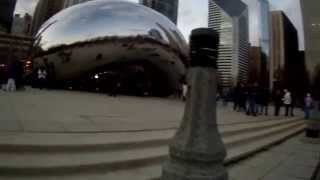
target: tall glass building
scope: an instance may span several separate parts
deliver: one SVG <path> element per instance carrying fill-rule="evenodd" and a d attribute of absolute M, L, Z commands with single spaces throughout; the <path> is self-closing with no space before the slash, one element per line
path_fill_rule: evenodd
<path fill-rule="evenodd" d="M 248 16 L 248 10 L 246 5 L 240 1 L 229 0 L 221 1 L 213 1 L 209 0 L 209 28 L 212 28 L 219 32 L 220 36 L 220 41 L 218 59 L 217 65 L 219 77 L 219 84 L 223 90 L 229 90 L 234 87 L 239 83 L 246 84 L 248 79 L 248 55 L 249 45 Z"/>
<path fill-rule="evenodd" d="M 268 0 L 241 0 L 248 6 L 249 16 L 249 20 L 250 42 L 251 46 L 255 47 L 259 47 L 261 55 L 261 64 L 260 81 L 258 82 L 261 86 L 268 87 L 272 88 L 273 82 L 272 84 L 273 69 L 270 67 L 273 67 L 270 60 L 270 50 L 271 52 L 270 45 L 270 5 Z"/>
<path fill-rule="evenodd" d="M 139 3 L 151 8 L 155 10 L 169 18 L 174 24 L 177 24 L 178 10 L 179 0 L 139 0 Z"/>

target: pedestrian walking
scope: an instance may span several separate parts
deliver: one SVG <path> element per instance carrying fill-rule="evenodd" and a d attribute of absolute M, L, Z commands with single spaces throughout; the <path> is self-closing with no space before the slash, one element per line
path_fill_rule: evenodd
<path fill-rule="evenodd" d="M 233 92 L 233 104 L 234 102 L 233 110 L 235 111 L 239 111 L 240 109 L 240 92 L 241 86 L 239 83 L 235 88 Z"/>
<path fill-rule="evenodd" d="M 47 68 L 48 71 L 47 78 L 46 77 L 48 84 L 48 88 L 51 88 L 52 89 L 56 87 L 56 77 L 55 70 L 55 66 L 53 62 L 49 62 L 51 63 L 48 63 Z"/>
<path fill-rule="evenodd" d="M 285 116 L 289 116 L 289 111 L 292 106 L 292 98 L 291 94 L 289 90 L 285 89 L 284 91 L 284 95 L 282 100 L 285 107 Z"/>
<path fill-rule="evenodd" d="M 283 102 L 282 100 L 283 96 L 280 90 L 276 90 L 273 96 L 273 100 L 275 108 L 274 114 L 275 116 L 279 116 L 279 115 L 281 109 L 281 105 L 282 107 Z"/>
<path fill-rule="evenodd" d="M 47 79 L 47 72 L 44 67 L 42 67 L 38 69 L 37 75 L 39 86 L 40 90 L 41 89 L 45 88 Z"/>
<path fill-rule="evenodd" d="M 297 102 L 296 101 L 296 95 L 294 93 L 290 92 L 291 94 L 291 104 L 289 110 L 289 115 L 293 117 L 294 116 L 294 112 L 295 106 Z"/>
<path fill-rule="evenodd" d="M 15 60 L 13 61 L 9 64 L 8 73 L 8 79 L 6 87 L 6 91 L 11 92 L 12 92 L 16 91 L 16 87 L 17 71 L 18 71 L 17 68 L 17 63 Z"/>
<path fill-rule="evenodd" d="M 16 87 L 15 80 L 14 78 L 9 78 L 7 84 L 6 91 L 8 92 L 12 92 L 16 91 Z"/>
<path fill-rule="evenodd" d="M 182 97 L 183 101 L 186 101 L 188 90 L 188 84 L 187 86 L 186 82 L 183 82 L 182 89 Z"/>
<path fill-rule="evenodd" d="M 225 89 L 223 89 L 222 94 L 222 103 L 223 107 L 227 107 L 228 105 L 228 100 L 229 90 Z"/>
<path fill-rule="evenodd" d="M 311 112 L 313 108 L 313 98 L 312 98 L 310 93 L 307 93 L 306 97 L 304 99 L 304 105 L 305 119 L 309 119 L 311 114 Z"/>
<path fill-rule="evenodd" d="M 247 110 L 247 102 L 248 92 L 247 88 L 246 88 L 243 86 L 242 85 L 240 89 L 239 100 L 239 111 L 242 112 L 240 111 L 246 112 Z"/>
<path fill-rule="evenodd" d="M 269 91 L 266 87 L 264 90 L 263 88 L 259 94 L 260 94 L 260 114 L 264 114 L 266 116 L 268 115 L 269 99 Z"/>
<path fill-rule="evenodd" d="M 247 115 L 250 115 L 257 116 L 257 97 L 258 93 L 257 91 L 257 87 L 256 85 L 249 87 L 248 96 L 248 108 Z"/>

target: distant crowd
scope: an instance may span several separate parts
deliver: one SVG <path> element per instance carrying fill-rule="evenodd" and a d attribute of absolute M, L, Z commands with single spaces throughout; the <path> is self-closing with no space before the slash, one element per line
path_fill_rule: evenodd
<path fill-rule="evenodd" d="M 28 84 L 32 84 L 32 86 L 40 89 L 49 88 L 53 88 L 52 86 L 54 85 L 55 79 L 55 70 L 54 65 L 53 63 L 49 63 L 45 60 L 43 66 L 40 66 L 27 77 L 24 77 L 24 65 L 22 61 L 14 60 L 13 61 L 9 63 L 5 71 L 1 71 L 0 76 L 0 81 L 1 89 L 6 91 L 9 92 L 13 92 L 20 89 L 24 89 L 24 85 L 27 83 Z"/>
<path fill-rule="evenodd" d="M 233 110 L 240 112 L 245 112 L 249 116 L 255 116 L 262 115 L 269 116 L 269 107 L 272 101 L 274 108 L 273 116 L 277 116 L 281 115 L 281 110 L 283 106 L 284 110 L 283 116 L 289 116 L 293 117 L 295 114 L 295 109 L 298 105 L 297 98 L 294 94 L 287 89 L 280 90 L 278 89 L 271 93 L 268 89 L 264 88 L 260 88 L 257 84 L 246 87 L 242 85 L 238 85 L 233 91 L 231 98 L 232 103 L 233 101 Z M 310 118 L 311 112 L 314 107 L 314 101 L 310 93 L 306 93 L 302 103 L 303 109 L 305 113 L 305 118 L 308 119 Z M 218 95 L 218 99 L 222 100 L 224 106 L 227 106 L 230 99 L 230 95 L 224 93 L 220 94 L 222 95 Z"/>
<path fill-rule="evenodd" d="M 295 107 L 297 107 L 297 97 L 287 89 L 280 90 L 276 90 L 272 93 L 270 93 L 269 89 L 259 87 L 257 84 L 245 86 L 238 84 L 231 93 L 226 91 L 218 94 L 217 99 L 221 99 L 224 106 L 227 106 L 229 101 L 233 101 L 233 110 L 240 112 L 245 112 L 248 116 L 269 115 L 269 106 L 270 102 L 273 102 L 274 108 L 274 116 L 280 116 L 281 107 L 284 107 L 284 116 L 294 116 Z M 11 92 L 16 91 L 16 89 L 23 88 L 24 81 L 23 80 L 23 64 L 19 61 L 13 61 L 8 68 L 8 77 L 3 79 L 3 75 L 1 80 L 3 85 L 2 89 Z M 39 68 L 34 73 L 32 79 L 34 87 L 37 87 L 41 89 L 48 88 L 53 85 L 55 80 L 54 66 L 50 64 Z M 306 119 L 309 119 L 314 106 L 314 101 L 310 93 L 306 93 L 302 104 Z M 186 100 L 187 96 L 188 87 L 184 79 L 181 77 L 180 86 L 176 93 L 179 98 Z M 115 82 L 110 92 L 110 96 L 116 96 L 120 88 L 120 82 Z"/>

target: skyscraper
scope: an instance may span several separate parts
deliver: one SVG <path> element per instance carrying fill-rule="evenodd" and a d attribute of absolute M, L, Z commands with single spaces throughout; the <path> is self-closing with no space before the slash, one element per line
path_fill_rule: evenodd
<path fill-rule="evenodd" d="M 248 10 L 246 5 L 240 1 L 231 0 L 217 1 L 213 1 L 209 0 L 209 28 L 212 28 L 219 32 L 220 36 L 220 43 L 219 48 L 217 65 L 219 76 L 219 81 L 220 85 L 223 89 L 227 90 L 234 87 L 238 83 L 246 84 L 248 79 L 248 53 L 249 47 L 248 16 Z"/>
<path fill-rule="evenodd" d="M 270 69 L 270 17 L 270 6 L 268 0 L 241 0 L 248 5 L 249 15 L 249 20 L 250 42 L 252 46 L 256 47 L 260 47 L 261 67 L 259 82 L 258 82 L 260 86 L 268 87 L 269 86 L 272 90 L 272 85 L 270 82 Z"/>
<path fill-rule="evenodd" d="M 292 23 L 286 15 L 281 11 L 272 11 L 271 14 L 272 29 L 271 32 L 271 61 L 270 72 L 272 72 L 271 80 L 273 83 L 274 88 L 279 89 L 288 88 L 292 90 L 296 89 L 298 85 L 297 78 L 303 74 L 297 74 L 299 68 L 304 68 L 300 66 L 303 65 L 302 60 L 298 58 L 298 45 L 299 47 L 298 40 L 298 34 L 296 29 Z"/>
<path fill-rule="evenodd" d="M 304 25 L 305 41 L 305 54 L 306 60 L 305 58 L 306 66 L 310 77 L 311 83 L 312 81 L 314 85 L 318 87 L 317 91 L 320 92 L 320 38 L 320 13 L 319 9 L 320 5 L 320 1 L 310 0 L 302 0 L 300 1 L 301 5 L 303 14 Z M 320 98 L 320 93 L 319 94 L 319 100 Z"/>
<path fill-rule="evenodd" d="M 13 20 L 13 16 L 16 3 L 16 0 L 1 0 L 0 3 L 0 31 L 9 32 L 11 31 L 11 28 Z"/>
<path fill-rule="evenodd" d="M 74 5 L 88 1 L 91 1 L 89 0 L 65 0 L 64 3 L 63 8 L 67 8 Z"/>
<path fill-rule="evenodd" d="M 173 23 L 177 24 L 178 10 L 179 0 L 139 0 L 139 3 L 151 8 L 168 17 Z"/>
<path fill-rule="evenodd" d="M 39 0 L 38 4 L 37 4 L 33 18 L 32 29 L 32 33 L 35 34 L 39 29 L 43 23 L 51 17 L 58 12 L 63 9 L 63 6 L 64 0 Z"/>

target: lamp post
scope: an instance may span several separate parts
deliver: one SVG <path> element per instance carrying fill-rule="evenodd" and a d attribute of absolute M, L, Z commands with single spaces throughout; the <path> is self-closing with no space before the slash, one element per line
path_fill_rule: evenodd
<path fill-rule="evenodd" d="M 228 180 L 227 172 L 223 164 L 226 155 L 226 151 L 220 135 L 218 131 L 216 116 L 216 103 L 217 81 L 216 63 L 218 54 L 217 50 L 219 45 L 219 36 L 217 32 L 212 29 L 204 28 L 200 28 L 192 31 L 190 38 L 190 46 L 191 66 L 187 73 L 188 93 L 183 119 L 181 125 L 176 134 L 170 147 L 170 151 L 169 160 L 163 165 L 162 176 L 162 180 Z"/>

